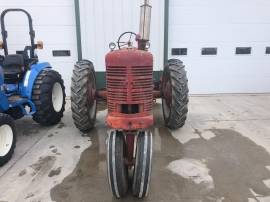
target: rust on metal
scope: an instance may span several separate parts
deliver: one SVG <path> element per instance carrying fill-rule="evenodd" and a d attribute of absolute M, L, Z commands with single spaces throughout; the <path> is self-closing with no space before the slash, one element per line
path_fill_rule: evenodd
<path fill-rule="evenodd" d="M 154 97 L 153 88 L 153 57 L 151 53 L 133 48 L 128 48 L 110 52 L 106 56 L 106 88 L 107 92 L 98 92 L 98 95 L 102 96 L 106 95 L 107 99 L 108 112 L 107 123 L 112 128 L 128 130 L 135 130 L 149 128 L 153 123 L 153 117 L 152 113 L 153 105 L 153 95 Z"/>

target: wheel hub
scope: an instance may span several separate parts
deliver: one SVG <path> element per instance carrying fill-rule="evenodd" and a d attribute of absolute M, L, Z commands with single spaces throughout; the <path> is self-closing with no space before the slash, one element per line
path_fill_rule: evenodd
<path fill-rule="evenodd" d="M 4 156 L 7 155 L 10 150 L 12 146 L 13 138 L 13 133 L 12 129 L 9 125 L 5 124 L 5 125 L 0 126 L 0 156 Z"/>
<path fill-rule="evenodd" d="M 164 89 L 163 91 L 163 95 L 165 99 L 166 103 L 168 107 L 171 107 L 172 101 L 172 86 L 170 80 L 171 79 L 167 79 L 165 83 Z"/>
<path fill-rule="evenodd" d="M 96 95 L 96 90 L 95 85 L 92 81 L 94 80 L 94 78 L 90 78 L 92 79 L 89 79 L 88 84 L 87 94 L 89 109 L 89 116 L 91 119 L 95 116 L 96 110 L 96 104 L 97 106 L 96 98 L 95 93 Z"/>
<path fill-rule="evenodd" d="M 162 90 L 163 98 L 162 96 L 163 108 L 164 116 L 165 118 L 169 117 L 170 112 L 172 105 L 172 86 L 171 81 L 168 75 L 165 75 L 163 83 Z"/>
<path fill-rule="evenodd" d="M 92 82 L 89 81 L 88 84 L 88 93 L 87 91 L 88 101 L 91 106 L 94 102 L 95 100 L 95 94 L 96 92 L 95 87 Z"/>
<path fill-rule="evenodd" d="M 56 112 L 60 112 L 62 108 L 64 99 L 63 95 L 63 91 L 62 87 L 60 83 L 56 82 L 53 87 L 52 92 L 52 101 L 53 107 Z"/>

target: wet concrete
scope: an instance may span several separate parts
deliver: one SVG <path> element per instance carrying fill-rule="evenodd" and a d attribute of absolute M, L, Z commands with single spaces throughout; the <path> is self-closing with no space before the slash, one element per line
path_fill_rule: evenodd
<path fill-rule="evenodd" d="M 102 100 L 101 99 L 98 103 L 97 108 L 97 112 L 103 111 L 107 109 L 107 105 L 106 101 Z"/>
<path fill-rule="evenodd" d="M 70 107 L 67 105 L 65 116 L 60 124 L 50 127 L 43 127 L 33 122 L 31 118 L 26 118 L 16 121 L 16 125 L 18 133 L 17 138 L 17 146 L 13 157 L 10 162 L 3 167 L 0 168 L 0 201 L 17 202 L 39 202 L 47 202 L 51 201 L 50 193 L 50 189 L 61 182 L 75 167 L 82 152 L 91 145 L 89 137 L 83 137 L 74 127 L 72 121 Z M 77 144 L 81 147 L 74 148 Z"/>
<path fill-rule="evenodd" d="M 23 169 L 19 174 L 18 176 L 21 177 L 25 175 L 27 173 L 26 169 Z"/>
<path fill-rule="evenodd" d="M 165 202 L 169 201 L 198 202 L 251 202 L 255 201 L 270 202 L 270 95 L 242 96 L 228 96 L 190 97 L 190 111 L 186 125 L 181 130 L 171 131 L 164 127 L 160 103 L 155 105 L 155 125 L 152 129 L 154 141 L 153 166 L 152 179 L 148 197 L 142 201 Z M 88 134 L 82 134 L 74 127 L 69 104 L 67 107 L 64 118 L 60 124 L 52 127 L 41 127 L 28 118 L 21 119 L 16 122 L 18 130 L 18 144 L 12 160 L 5 166 L 0 169 L 0 201 L 17 202 L 27 202 L 74 201 L 79 202 L 140 201 L 132 197 L 130 193 L 127 197 L 121 200 L 114 199 L 109 189 L 106 175 L 105 140 L 107 136 L 107 128 L 104 121 L 106 115 L 105 104 L 99 105 L 96 128 Z"/>
<path fill-rule="evenodd" d="M 52 200 L 57 201 L 119 201 L 113 198 L 108 186 L 106 167 L 105 144 L 105 139 L 107 136 L 107 129 L 103 122 L 99 121 L 95 129 L 89 133 L 92 143 L 91 147 L 90 147 L 82 153 L 80 160 L 75 169 L 69 176 L 65 178 L 63 182 L 52 189 L 51 194 Z M 171 195 L 171 191 L 175 190 L 176 187 L 183 187 L 184 180 L 172 174 L 166 167 L 171 161 L 181 158 L 182 154 L 182 148 L 179 142 L 171 136 L 168 130 L 163 127 L 160 130 L 161 143 L 157 144 L 156 139 L 156 133 L 154 136 L 154 145 L 158 145 L 160 146 L 154 147 L 155 151 L 153 159 L 153 170 L 150 194 L 146 201 L 170 201 L 174 201 L 175 199 L 179 200 L 180 193 L 176 195 Z M 151 131 L 155 133 L 155 128 L 163 124 L 159 113 L 158 113 L 155 127 Z M 129 194 L 124 200 L 129 201 L 138 201 Z M 160 106 L 156 106 L 156 112 L 159 112 Z M 101 120 L 102 117 L 98 116 Z"/>
<path fill-rule="evenodd" d="M 219 197 L 224 197 L 224 201 L 248 201 L 249 197 L 255 199 L 251 189 L 261 196 L 270 196 L 270 189 L 262 181 L 270 178 L 270 171 L 266 168 L 270 163 L 270 155 L 263 147 L 259 146 L 249 139 L 243 136 L 239 132 L 229 129 L 210 129 L 215 135 L 215 137 L 207 141 L 203 138 L 192 140 L 185 145 L 185 156 L 195 159 L 204 159 L 207 166 L 210 170 L 209 174 L 214 178 L 215 189 L 210 192 Z"/>
<path fill-rule="evenodd" d="M 153 201 L 157 202 L 174 201 L 181 201 L 185 202 L 202 201 L 248 202 L 252 199 L 259 201 L 254 195 L 255 192 L 261 196 L 270 196 L 270 189 L 262 181 L 270 178 L 270 173 L 266 166 L 270 165 L 270 155 L 264 148 L 258 145 L 238 132 L 231 129 L 225 129 L 211 128 L 201 131 L 195 128 L 192 132 L 200 137 L 191 140 L 184 144 L 174 138 L 169 130 L 163 126 L 163 123 L 160 104 L 155 105 L 155 125 L 152 129 L 154 140 L 154 149 L 152 178 L 149 196 L 142 201 Z M 113 198 L 109 189 L 106 173 L 105 138 L 107 129 L 103 123 L 99 122 L 94 130 L 88 135 L 91 137 L 92 145 L 82 153 L 80 160 L 75 169 L 71 174 L 64 179 L 62 183 L 54 187 L 51 191 L 51 199 L 58 202 L 67 201 L 91 201 L 96 202 L 119 201 Z M 174 168 L 176 171 L 170 170 L 169 165 L 173 162 L 177 164 L 180 159 L 187 159 L 187 162 L 195 162 L 195 167 L 188 167 L 186 171 L 182 168 Z M 192 176 L 192 170 L 196 169 L 196 162 L 201 162 L 210 173 L 202 174 L 198 171 L 195 176 Z M 139 201 L 130 195 L 120 201 Z M 191 176 L 185 177 L 182 172 L 191 172 Z M 208 139 L 201 135 L 208 131 Z M 177 169 L 180 169 L 182 176 L 177 173 Z"/>
<path fill-rule="evenodd" d="M 63 168 L 59 167 L 57 169 L 51 170 L 49 174 L 48 173 L 48 177 L 52 177 L 60 174 L 61 173 L 61 169 Z"/>
<path fill-rule="evenodd" d="M 30 166 L 33 170 L 32 174 L 30 175 L 34 176 L 38 173 L 46 173 L 46 171 L 53 167 L 54 162 L 56 161 L 56 157 L 54 156 L 46 156 L 44 157 L 40 157 L 38 160 L 38 161 L 31 165 Z M 43 172 L 40 172 L 41 171 Z"/>

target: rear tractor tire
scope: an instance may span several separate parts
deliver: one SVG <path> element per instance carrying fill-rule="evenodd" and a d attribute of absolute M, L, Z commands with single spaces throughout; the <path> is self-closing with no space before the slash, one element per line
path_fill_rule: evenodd
<path fill-rule="evenodd" d="M 14 150 L 16 146 L 16 131 L 14 123 L 14 120 L 9 115 L 0 113 L 0 167 L 7 163 L 11 158 L 14 152 Z"/>
<path fill-rule="evenodd" d="M 33 120 L 42 125 L 47 126 L 54 125 L 60 122 L 61 118 L 62 119 L 65 108 L 65 96 L 66 98 L 65 91 L 64 82 L 60 74 L 54 70 L 48 69 L 43 69 L 36 79 L 34 83 L 32 95 L 32 99 L 36 107 L 36 112 L 33 116 Z"/>
<path fill-rule="evenodd" d="M 171 129 L 177 129 L 183 127 L 185 123 L 187 117 L 188 109 L 188 104 L 189 100 L 188 95 L 189 91 L 188 86 L 188 81 L 185 69 L 185 67 L 181 61 L 176 59 L 171 59 L 165 67 L 162 78 L 162 104 L 164 121 L 166 126 Z"/>
<path fill-rule="evenodd" d="M 75 126 L 82 132 L 86 132 L 90 130 L 94 127 L 96 118 L 97 106 L 97 102 L 95 94 L 96 92 L 96 80 L 94 68 L 92 62 L 85 60 L 76 63 L 73 72 L 71 88 L 71 103 L 72 115 L 74 122 Z"/>

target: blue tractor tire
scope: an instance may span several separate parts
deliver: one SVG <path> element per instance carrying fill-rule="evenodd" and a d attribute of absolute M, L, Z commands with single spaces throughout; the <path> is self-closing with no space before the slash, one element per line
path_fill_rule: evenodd
<path fill-rule="evenodd" d="M 14 150 L 16 146 L 16 131 L 14 121 L 11 116 L 10 116 L 6 114 L 0 113 L 0 167 L 6 164 L 11 158 L 14 152 Z"/>
<path fill-rule="evenodd" d="M 33 116 L 33 120 L 42 125 L 47 126 L 54 125 L 60 122 L 63 116 L 65 108 L 65 96 L 66 98 L 65 91 L 64 82 L 60 74 L 53 70 L 49 69 L 45 69 L 40 72 L 34 83 L 32 94 L 32 100 L 36 107 L 36 112 Z"/>

